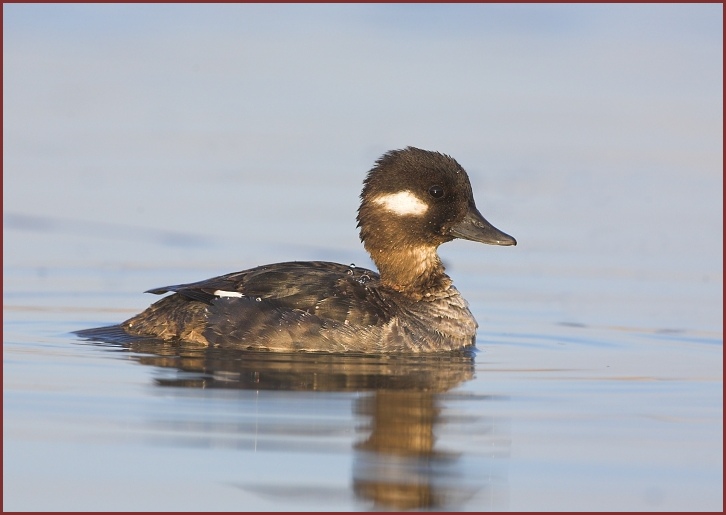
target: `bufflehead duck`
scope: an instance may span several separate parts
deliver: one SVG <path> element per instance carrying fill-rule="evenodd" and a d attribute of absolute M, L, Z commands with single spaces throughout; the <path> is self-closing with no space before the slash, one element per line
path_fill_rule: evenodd
<path fill-rule="evenodd" d="M 262 266 L 193 283 L 168 286 L 147 290 L 154 294 L 174 292 L 120 325 L 131 336 L 180 341 L 200 346 L 275 351 L 358 352 L 362 353 L 429 352 L 458 350 L 473 346 L 478 325 L 464 300 L 447 275 L 437 253 L 438 246 L 456 238 L 497 245 L 516 245 L 516 240 L 492 226 L 477 210 L 467 173 L 452 157 L 436 152 L 409 147 L 386 152 L 365 177 L 357 219 L 361 240 L 379 271 L 322 261 L 280 263 Z"/>

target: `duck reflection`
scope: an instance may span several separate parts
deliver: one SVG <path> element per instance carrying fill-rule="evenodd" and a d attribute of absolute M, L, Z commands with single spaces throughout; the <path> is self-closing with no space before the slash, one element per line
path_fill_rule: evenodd
<path fill-rule="evenodd" d="M 461 481 L 451 481 L 463 477 L 456 467 L 458 455 L 435 450 L 434 427 L 441 423 L 440 408 L 432 391 L 409 391 L 379 390 L 372 396 L 361 399 L 356 406 L 357 413 L 371 417 L 371 431 L 369 437 L 356 445 L 357 451 L 353 474 L 354 491 L 359 497 L 373 500 L 377 505 L 402 509 L 431 508 L 443 508 L 452 506 L 455 497 L 468 496 L 468 492 L 461 492 Z"/>
<path fill-rule="evenodd" d="M 331 392 L 359 392 L 354 399 L 354 412 L 366 422 L 359 430 L 364 435 L 355 445 L 352 477 L 354 494 L 361 500 L 373 502 L 375 509 L 442 509 L 454 507 L 484 485 L 475 486 L 464 478 L 459 454 L 436 449 L 436 430 L 447 423 L 442 416 L 441 395 L 474 377 L 474 357 L 471 351 L 419 356 L 390 356 L 268 353 L 198 348 L 145 339 L 133 339 L 123 334 L 90 337 L 95 342 L 121 344 L 132 352 L 133 358 L 141 364 L 176 370 L 176 375 L 155 379 L 157 386 L 170 387 Z"/>

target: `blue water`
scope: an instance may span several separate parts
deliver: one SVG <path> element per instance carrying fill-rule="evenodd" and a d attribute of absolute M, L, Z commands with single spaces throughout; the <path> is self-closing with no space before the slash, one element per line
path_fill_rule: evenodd
<path fill-rule="evenodd" d="M 4 14 L 3 335 L 3 508 L 7 510 L 462 510 L 646 510 L 721 511 L 723 507 L 723 20 L 721 4 L 681 5 L 55 5 L 5 4 Z M 82 339 L 72 331 L 121 322 L 153 302 L 143 291 L 279 261 L 317 259 L 372 266 L 357 238 L 354 218 L 363 177 L 380 153 L 409 145 L 450 153 L 468 170 L 479 209 L 493 224 L 519 240 L 513 249 L 453 241 L 440 249 L 441 258 L 480 324 L 474 355 L 439 357 L 357 357 L 224 353 L 166 345 L 104 343 Z"/>

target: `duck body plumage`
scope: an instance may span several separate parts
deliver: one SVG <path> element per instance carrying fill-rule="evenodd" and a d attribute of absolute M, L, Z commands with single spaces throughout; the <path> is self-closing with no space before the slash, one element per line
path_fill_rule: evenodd
<path fill-rule="evenodd" d="M 453 285 L 416 303 L 407 296 L 382 284 L 377 273 L 363 268 L 322 261 L 280 263 L 262 266 L 193 283 L 156 288 L 148 292 L 158 294 L 175 293 L 156 302 L 141 314 L 123 323 L 122 327 L 129 333 L 181 340 L 205 346 L 274 351 L 306 351 L 375 353 L 445 351 L 465 348 L 473 345 L 477 325 L 465 301 Z"/>

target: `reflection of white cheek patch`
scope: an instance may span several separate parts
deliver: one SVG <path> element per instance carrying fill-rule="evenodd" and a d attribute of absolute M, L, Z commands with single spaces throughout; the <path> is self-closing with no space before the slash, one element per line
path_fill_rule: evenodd
<path fill-rule="evenodd" d="M 224 297 L 231 297 L 240 298 L 244 296 L 242 293 L 236 292 L 232 292 L 221 290 L 217 290 L 213 292 L 215 296 Z"/>
<path fill-rule="evenodd" d="M 408 215 L 419 216 L 424 214 L 428 210 L 428 205 L 410 191 L 406 190 L 395 193 L 382 195 L 375 197 L 372 201 L 377 204 L 383 206 L 385 209 L 398 215 Z"/>

